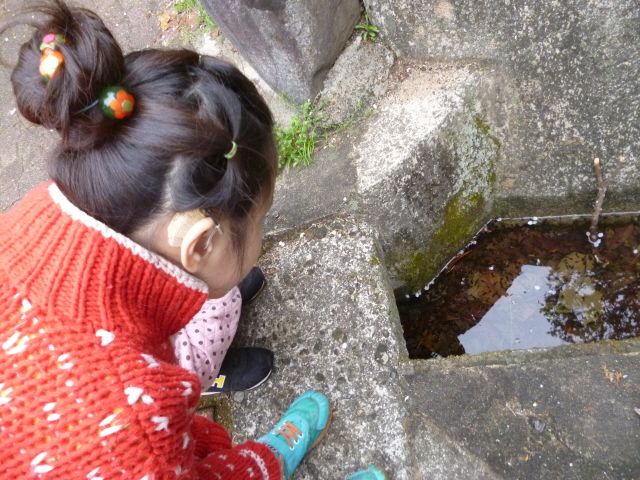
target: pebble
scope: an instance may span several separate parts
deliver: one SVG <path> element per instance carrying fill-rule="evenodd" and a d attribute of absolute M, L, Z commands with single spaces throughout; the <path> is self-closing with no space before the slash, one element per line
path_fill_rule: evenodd
<path fill-rule="evenodd" d="M 546 424 L 543 422 L 537 419 L 533 421 L 533 426 L 538 432 L 542 434 L 544 432 L 546 428 Z"/>
<path fill-rule="evenodd" d="M 233 400 L 238 403 L 241 403 L 244 399 L 245 395 L 244 392 L 237 392 L 233 394 Z"/>

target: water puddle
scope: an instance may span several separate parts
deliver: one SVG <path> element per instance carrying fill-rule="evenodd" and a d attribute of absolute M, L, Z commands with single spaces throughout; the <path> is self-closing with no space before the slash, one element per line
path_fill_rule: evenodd
<path fill-rule="evenodd" d="M 498 220 L 489 222 L 465 250 L 449 262 L 440 274 L 427 288 L 398 305 L 410 358 L 427 358 L 512 349 L 524 349 L 612 339 L 624 339 L 640 335 L 640 217 L 635 214 L 605 216 L 600 219 L 601 243 L 597 249 L 588 240 L 589 218 L 583 217 L 512 220 Z"/>

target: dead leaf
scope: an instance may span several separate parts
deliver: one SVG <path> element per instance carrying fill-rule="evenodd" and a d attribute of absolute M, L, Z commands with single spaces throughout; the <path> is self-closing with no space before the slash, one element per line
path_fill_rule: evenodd
<path fill-rule="evenodd" d="M 178 14 L 174 11 L 165 11 L 159 16 L 160 20 L 160 26 L 163 31 L 165 31 L 170 27 L 170 23 L 174 20 L 177 15 Z"/>
<path fill-rule="evenodd" d="M 632 223 L 622 228 L 614 229 L 616 230 L 610 228 L 605 230 L 605 240 L 607 245 L 610 249 L 614 249 L 627 244 L 632 237 L 635 227 Z"/>
<path fill-rule="evenodd" d="M 480 300 L 491 305 L 501 297 L 506 295 L 506 289 L 510 286 L 508 281 L 501 276 L 497 271 L 486 270 L 481 272 L 474 272 L 470 279 L 470 287 L 467 291 L 469 297 Z"/>
<path fill-rule="evenodd" d="M 617 384 L 619 380 L 623 377 L 623 374 L 618 372 L 612 371 L 609 370 L 606 366 L 602 366 L 605 376 L 611 383 L 616 384 Z"/>
<path fill-rule="evenodd" d="M 573 252 L 562 259 L 556 269 L 559 276 L 563 277 L 565 282 L 569 281 L 576 273 L 581 276 L 585 276 L 589 272 L 593 270 L 595 263 L 592 255 L 581 254 L 577 252 Z"/>
<path fill-rule="evenodd" d="M 194 15 L 189 15 L 185 18 L 184 23 L 191 30 L 189 31 L 194 31 L 198 29 L 200 25 L 199 19 L 198 19 L 197 15 L 193 14 Z"/>
<path fill-rule="evenodd" d="M 209 35 L 210 35 L 210 38 L 214 39 L 219 37 L 220 33 L 221 32 L 217 29 L 213 30 L 212 30 Z"/>
<path fill-rule="evenodd" d="M 433 351 L 438 351 L 439 348 L 436 335 L 432 334 L 426 334 L 420 341 L 421 344 L 425 347 Z"/>

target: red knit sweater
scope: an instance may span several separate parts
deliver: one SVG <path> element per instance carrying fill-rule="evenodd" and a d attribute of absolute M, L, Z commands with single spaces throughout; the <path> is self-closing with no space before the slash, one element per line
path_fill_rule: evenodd
<path fill-rule="evenodd" d="M 198 377 L 177 366 L 168 337 L 185 326 L 206 299 L 206 286 L 177 267 L 113 231 L 70 204 L 53 184 L 38 186 L 14 209 L 0 217 L 0 439 L 0 479 L 129 479 L 136 480 L 281 478 L 280 468 L 273 454 L 262 444 L 251 442 L 233 447 L 228 434 L 216 423 L 195 415 L 200 389 Z"/>

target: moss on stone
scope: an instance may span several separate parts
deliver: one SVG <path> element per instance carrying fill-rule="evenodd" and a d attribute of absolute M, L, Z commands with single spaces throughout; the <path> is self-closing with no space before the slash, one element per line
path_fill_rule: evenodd
<path fill-rule="evenodd" d="M 610 339 L 608 342 L 610 343 L 613 349 L 616 353 L 623 353 L 623 349 L 621 348 L 620 343 L 618 340 L 614 339 Z"/>
<path fill-rule="evenodd" d="M 476 128 L 477 128 L 479 132 L 487 136 L 494 144 L 499 150 L 502 146 L 501 141 L 495 136 L 490 134 L 490 127 L 488 124 L 484 123 L 480 116 L 476 116 L 475 119 Z"/>
<path fill-rule="evenodd" d="M 391 251 L 402 252 L 390 255 L 390 263 L 396 265 L 400 277 L 411 291 L 417 291 L 423 288 L 440 270 L 455 253 L 464 247 L 486 220 L 487 205 L 493 193 L 496 177 L 495 168 L 502 143 L 494 136 L 490 134 L 490 127 L 480 117 L 465 113 L 459 119 L 458 124 L 443 141 L 445 150 L 456 167 L 456 181 L 454 187 L 454 192 L 442 210 L 442 225 L 433 232 L 428 247 L 422 250 L 408 251 L 399 247 Z"/>
<path fill-rule="evenodd" d="M 443 212 L 444 218 L 442 226 L 434 232 L 429 247 L 422 251 L 417 251 L 409 253 L 402 263 L 402 278 L 409 286 L 411 290 L 417 291 L 423 288 L 439 271 L 453 253 L 464 247 L 469 240 L 476 232 L 483 220 L 486 199 L 481 195 L 477 193 L 467 198 L 462 193 L 458 193 L 446 205 Z"/>

